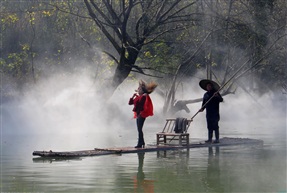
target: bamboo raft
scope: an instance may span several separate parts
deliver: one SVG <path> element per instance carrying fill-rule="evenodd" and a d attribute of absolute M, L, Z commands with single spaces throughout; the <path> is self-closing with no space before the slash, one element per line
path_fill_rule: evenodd
<path fill-rule="evenodd" d="M 90 156 L 95 156 L 115 154 L 137 153 L 142 152 L 149 152 L 162 151 L 182 149 L 196 148 L 211 147 L 225 146 L 244 145 L 259 145 L 263 144 L 263 140 L 244 138 L 225 138 L 227 137 L 220 139 L 220 143 L 211 143 L 199 142 L 191 143 L 188 145 L 149 145 L 144 148 L 125 147 L 109 148 L 95 148 L 90 150 L 72 151 L 35 151 L 33 152 L 33 156 L 37 156 L 51 158 L 72 158 Z"/>

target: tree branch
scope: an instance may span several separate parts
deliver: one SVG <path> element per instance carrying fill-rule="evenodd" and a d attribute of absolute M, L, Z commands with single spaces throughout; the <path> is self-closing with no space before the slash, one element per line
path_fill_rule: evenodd
<path fill-rule="evenodd" d="M 112 44 L 119 54 L 120 54 L 121 50 L 121 48 L 115 40 L 107 30 L 102 24 L 102 23 L 98 18 L 92 9 L 88 1 L 89 0 L 84 0 L 85 3 L 88 10 L 89 14 L 95 22 L 96 24 L 101 30 L 109 40 Z M 91 0 L 92 3 L 94 3 L 93 5 L 96 10 L 100 10 L 99 9 L 95 3 L 93 2 L 95 1 Z M 100 13 L 104 14 L 101 11 L 98 13 L 102 14 Z"/>

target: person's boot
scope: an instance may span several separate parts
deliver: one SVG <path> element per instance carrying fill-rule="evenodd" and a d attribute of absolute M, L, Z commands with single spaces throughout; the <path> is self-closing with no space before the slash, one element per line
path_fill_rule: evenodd
<path fill-rule="evenodd" d="M 138 144 L 138 145 L 133 148 L 144 148 L 145 146 L 145 144 L 141 145 Z"/>

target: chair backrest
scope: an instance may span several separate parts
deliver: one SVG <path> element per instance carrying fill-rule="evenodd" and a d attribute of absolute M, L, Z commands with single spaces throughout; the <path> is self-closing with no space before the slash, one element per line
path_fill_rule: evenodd
<path fill-rule="evenodd" d="M 176 120 L 178 119 L 174 119 L 170 118 L 165 120 L 167 121 L 166 122 L 164 127 L 162 131 L 162 133 L 173 133 L 174 131 L 174 129 L 176 125 Z M 187 118 L 186 122 L 187 124 L 185 128 L 182 132 L 182 133 L 186 133 L 187 132 L 191 122 L 192 122 L 192 120 L 188 120 Z"/>
<path fill-rule="evenodd" d="M 175 125 L 175 119 L 166 119 L 166 122 L 164 127 L 162 131 L 164 133 L 172 133 L 173 131 L 173 129 Z"/>

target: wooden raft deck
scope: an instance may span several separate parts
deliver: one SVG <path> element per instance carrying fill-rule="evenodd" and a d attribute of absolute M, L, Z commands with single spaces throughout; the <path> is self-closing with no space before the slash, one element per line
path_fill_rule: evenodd
<path fill-rule="evenodd" d="M 188 145 L 183 146 L 181 145 L 149 145 L 144 148 L 125 147 L 109 148 L 95 148 L 91 150 L 71 151 L 56 152 L 49 150 L 51 151 L 35 151 L 33 152 L 33 156 L 49 157 L 67 157 L 71 158 L 73 157 L 96 156 L 114 154 L 134 153 L 145 152 L 163 151 L 181 149 L 195 148 L 208 147 L 227 146 L 238 145 L 263 144 L 263 141 L 261 140 L 245 138 L 222 138 L 221 140 L 220 138 L 220 143 L 211 143 L 199 142 L 191 143 Z"/>

